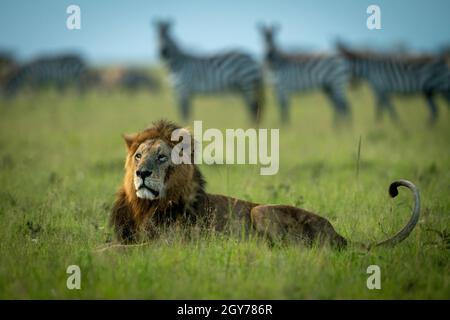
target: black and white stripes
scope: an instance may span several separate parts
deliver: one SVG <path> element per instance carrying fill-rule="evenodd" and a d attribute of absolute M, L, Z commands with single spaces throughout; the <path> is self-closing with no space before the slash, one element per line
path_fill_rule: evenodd
<path fill-rule="evenodd" d="M 263 35 L 266 49 L 266 60 L 272 75 L 275 89 L 281 113 L 282 122 L 289 121 L 289 115 L 288 110 L 290 97 L 296 93 L 316 89 L 322 89 L 331 101 L 336 111 L 336 115 L 341 116 L 349 113 L 349 108 L 345 94 L 345 89 L 349 73 L 348 66 L 343 58 L 335 55 L 327 55 L 289 54 L 282 52 L 277 46 L 274 38 L 277 27 L 260 26 Z"/>
<path fill-rule="evenodd" d="M 4 89 L 7 95 L 13 95 L 20 89 L 27 87 L 38 88 L 50 85 L 56 86 L 60 91 L 70 85 L 80 86 L 82 81 L 82 77 L 86 69 L 84 61 L 76 55 L 60 55 L 60 56 L 40 58 L 19 67 L 10 78 L 7 82 Z"/>
<path fill-rule="evenodd" d="M 424 94 L 430 111 L 430 121 L 433 122 L 437 119 L 438 110 L 433 98 L 437 94 L 442 94 L 449 104 L 450 102 L 450 69 L 443 57 L 437 56 L 420 56 L 414 57 L 405 55 L 397 56 L 399 55 L 378 54 L 367 52 L 359 52 L 351 50 L 340 43 L 338 47 L 341 53 L 347 60 L 351 67 L 352 76 L 366 80 L 372 88 L 375 94 L 377 102 L 377 117 L 380 118 L 384 110 L 388 111 L 393 119 L 397 119 L 397 115 L 394 107 L 391 101 L 391 96 L 395 94 Z"/>
<path fill-rule="evenodd" d="M 383 54 L 351 50 L 341 44 L 338 45 L 339 54 L 323 54 L 287 53 L 279 48 L 275 40 L 277 26 L 260 26 L 265 45 L 264 59 L 269 71 L 283 122 L 290 120 L 289 111 L 289 102 L 294 94 L 314 90 L 321 90 L 328 98 L 334 108 L 336 119 L 350 114 L 350 108 L 346 95 L 347 84 L 351 77 L 366 80 L 375 93 L 378 119 L 385 110 L 396 120 L 397 115 L 390 99 L 395 94 L 422 94 L 426 99 L 433 123 L 437 118 L 438 112 L 434 97 L 440 93 L 450 105 L 450 60 L 448 54 L 421 56 L 411 56 L 405 53 Z M 189 118 L 192 100 L 195 96 L 208 94 L 237 93 L 243 98 L 253 120 L 258 122 L 261 116 L 264 99 L 264 64 L 248 54 L 238 51 L 224 51 L 210 56 L 194 54 L 181 48 L 171 35 L 171 24 L 166 21 L 158 21 L 156 27 L 159 43 L 159 53 L 168 66 L 181 115 L 185 120 Z M 107 67 L 101 66 L 89 68 L 78 54 L 63 54 L 42 57 L 21 65 L 10 54 L 0 52 L 0 96 L 10 97 L 26 88 L 38 89 L 47 86 L 54 86 L 60 91 L 72 85 L 84 93 L 84 89 L 89 88 L 136 91 L 140 88 L 148 91 L 158 87 L 156 80 L 151 78 L 145 68 Z"/>
<path fill-rule="evenodd" d="M 258 122 L 263 102 L 263 74 L 260 66 L 251 56 L 241 52 L 233 51 L 207 56 L 196 56 L 188 53 L 179 48 L 173 39 L 170 34 L 170 22 L 158 22 L 157 27 L 160 45 L 160 55 L 167 63 L 171 73 L 173 85 L 178 97 L 180 110 L 184 119 L 189 118 L 190 108 L 190 101 L 195 95 L 204 94 L 214 94 L 228 92 L 234 92 L 242 95 L 253 119 Z"/>

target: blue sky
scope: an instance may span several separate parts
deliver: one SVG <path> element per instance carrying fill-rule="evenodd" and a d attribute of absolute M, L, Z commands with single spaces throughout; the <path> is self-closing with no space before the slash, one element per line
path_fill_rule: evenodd
<path fill-rule="evenodd" d="M 0 0 L 0 48 L 11 50 L 22 59 L 29 59 L 38 54 L 77 50 L 95 64 L 120 63 L 150 63 L 156 60 L 156 39 L 151 24 L 152 19 L 159 17 L 171 17 L 175 22 L 173 33 L 187 48 L 202 52 L 209 52 L 226 48 L 241 48 L 256 55 L 262 55 L 262 42 L 256 26 L 258 22 L 278 22 L 282 27 L 279 37 L 280 44 L 288 48 L 306 48 L 310 50 L 329 50 L 337 36 L 351 43 L 387 47 L 397 43 L 402 43 L 415 50 L 432 50 L 450 43 L 450 1 L 446 0 L 391 0 L 387 1 L 375 0 L 314 0 L 307 1 L 295 0 L 242 0 L 238 1 L 188 0 L 129 0 L 125 1 L 79 0 L 42 0 L 38 1 L 12 0 Z M 366 26 L 366 8 L 371 4 L 378 4 L 381 9 L 382 30 L 368 30 Z M 72 3 L 81 7 L 81 30 L 67 30 L 66 25 L 66 9 Z"/>

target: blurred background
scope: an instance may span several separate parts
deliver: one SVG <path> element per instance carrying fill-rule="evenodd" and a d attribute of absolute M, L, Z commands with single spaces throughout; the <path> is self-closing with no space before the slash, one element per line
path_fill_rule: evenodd
<path fill-rule="evenodd" d="M 436 51 L 447 45 L 450 38 L 449 2 L 444 0 L 416 1 L 401 0 L 393 1 L 355 1 L 351 0 L 335 1 L 255 0 L 216 2 L 204 0 L 192 1 L 147 1 L 141 0 L 119 1 L 48 1 L 2 0 L 0 15 L 0 48 L 11 51 L 19 61 L 26 61 L 42 54 L 75 51 L 81 53 L 93 65 L 124 64 L 141 64 L 146 65 L 159 62 L 156 52 L 156 35 L 150 26 L 153 18 L 172 18 L 175 23 L 175 34 L 186 47 L 201 51 L 213 51 L 231 47 L 238 47 L 258 56 L 262 55 L 261 40 L 256 28 L 258 22 L 278 22 L 282 27 L 279 40 L 285 47 L 294 49 L 301 48 L 312 50 L 332 50 L 335 37 L 343 38 L 352 43 L 376 48 L 393 49 L 397 47 L 420 51 Z M 366 26 L 366 8 L 372 4 L 380 5 L 382 13 L 382 29 L 371 31 Z M 66 9 L 71 3 L 81 7 L 81 29 L 71 31 L 66 28 Z"/>
<path fill-rule="evenodd" d="M 235 50 L 241 54 L 248 54 L 256 68 L 273 71 L 268 60 L 269 48 L 261 32 L 261 26 L 278 26 L 274 39 L 280 52 L 313 56 L 325 53 L 345 60 L 346 75 L 337 81 L 338 76 L 332 75 L 339 84 L 326 93 L 336 110 L 351 109 L 351 104 L 343 93 L 350 78 L 355 78 L 356 65 L 342 53 L 342 49 L 353 48 L 364 54 L 383 54 L 387 57 L 399 57 L 407 70 L 410 57 L 425 57 L 430 61 L 442 60 L 438 72 L 426 71 L 426 77 L 445 79 L 433 87 L 432 94 L 445 92 L 446 98 L 450 102 L 449 41 L 450 37 L 449 2 L 443 0 L 421 1 L 379 1 L 381 29 L 369 30 L 367 20 L 371 13 L 367 11 L 372 1 L 274 1 L 270 0 L 217 2 L 207 1 L 129 1 L 125 2 L 91 1 L 78 1 L 80 28 L 71 30 L 65 25 L 73 12 L 65 12 L 73 3 L 69 1 L 45 1 L 35 2 L 2 0 L 0 15 L 0 92 L 6 98 L 50 87 L 60 92 L 74 85 L 81 94 L 88 89 L 109 93 L 113 91 L 131 94 L 141 91 L 154 94 L 166 86 L 170 91 L 170 61 L 163 67 L 160 51 L 162 47 L 156 26 L 158 21 L 171 21 L 170 38 L 182 52 L 201 59 Z M 323 85 L 330 80 L 320 80 L 297 84 L 288 79 L 276 89 L 278 96 L 277 104 L 283 110 L 283 100 L 289 100 L 290 96 L 282 97 L 278 93 L 291 84 L 300 88 L 292 90 L 293 94 L 319 89 L 330 90 Z M 184 120 L 188 119 L 191 101 L 197 94 L 198 88 L 191 90 L 189 99 L 183 99 L 176 88 L 170 92 Z M 225 93 L 222 87 L 237 87 L 232 81 L 211 85 L 204 74 L 193 73 L 215 88 L 199 88 L 205 92 Z M 406 80 L 401 80 L 400 87 L 390 84 L 393 92 L 421 94 L 426 85 L 419 83 L 420 88 L 409 88 Z M 261 113 L 253 93 L 243 94 L 251 113 Z M 387 105 L 390 112 L 390 98 L 374 92 L 378 103 Z M 372 70 L 361 78 L 371 84 L 373 91 L 379 91 L 367 78 L 377 73 Z M 319 74 L 319 70 L 297 72 L 298 77 Z M 268 86 L 270 73 L 256 76 Z M 427 101 L 432 117 L 436 118 L 433 102 Z M 410 79 L 422 77 L 423 71 L 405 76 Z M 342 66 L 338 63 L 327 63 L 331 68 L 337 70 Z M 281 110 L 281 116 L 285 121 L 289 116 Z M 202 86 L 199 81 L 189 81 L 195 85 Z M 391 77 L 396 77 L 394 72 L 388 71 Z M 189 83 L 185 78 L 178 81 Z M 243 75 L 237 75 L 238 81 Z"/>

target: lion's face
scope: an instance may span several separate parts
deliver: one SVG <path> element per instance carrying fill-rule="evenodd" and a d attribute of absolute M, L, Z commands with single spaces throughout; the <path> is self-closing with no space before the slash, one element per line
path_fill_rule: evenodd
<path fill-rule="evenodd" d="M 194 155 L 192 145 L 191 139 L 185 140 L 184 136 L 191 133 L 185 128 L 181 128 L 168 121 L 161 120 L 153 124 L 153 126 L 135 134 L 127 134 L 123 135 L 127 149 L 127 156 L 125 164 L 125 174 L 123 188 L 127 196 L 128 201 L 132 202 L 140 199 L 145 201 L 138 201 L 138 205 L 145 205 L 154 200 L 160 205 L 171 204 L 181 199 L 188 202 L 192 189 L 192 180 L 196 169 L 192 161 Z M 184 152 L 190 149 L 190 161 L 180 163 L 178 160 L 184 161 Z M 176 150 L 179 145 L 183 151 L 178 155 L 182 158 L 172 158 L 172 153 L 176 154 Z"/>
<path fill-rule="evenodd" d="M 166 191 L 165 184 L 167 173 L 171 165 L 171 147 L 162 140 L 158 139 L 149 139 L 140 144 L 134 153 L 130 154 L 130 164 L 133 171 L 133 180 L 137 198 L 152 200 L 160 198 L 164 198 Z"/>

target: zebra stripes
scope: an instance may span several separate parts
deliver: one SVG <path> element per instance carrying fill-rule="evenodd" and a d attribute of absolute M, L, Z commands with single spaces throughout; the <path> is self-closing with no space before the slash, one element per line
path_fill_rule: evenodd
<path fill-rule="evenodd" d="M 0 51 L 0 87 L 3 88 L 5 84 L 9 79 L 9 77 L 17 68 L 17 63 L 11 53 L 5 52 Z"/>
<path fill-rule="evenodd" d="M 189 117 L 191 107 L 189 102 L 195 95 L 210 94 L 215 94 L 227 92 L 234 92 L 242 95 L 254 121 L 258 122 L 260 115 L 263 102 L 263 75 L 259 64 L 249 55 L 236 51 L 221 53 L 210 56 L 195 56 L 180 49 L 173 39 L 170 34 L 170 22 L 158 22 L 157 25 L 160 47 L 160 55 L 167 63 L 172 76 L 172 83 L 178 96 L 180 109 L 182 116 L 185 120 Z"/>
<path fill-rule="evenodd" d="M 406 54 L 382 54 L 350 50 L 341 43 L 337 45 L 339 55 L 297 54 L 287 53 L 278 48 L 275 39 L 277 26 L 260 26 L 265 46 L 265 62 L 270 70 L 282 121 L 289 122 L 289 103 L 293 94 L 313 90 L 322 90 L 329 99 L 335 111 L 335 117 L 340 118 L 351 113 L 345 94 L 346 86 L 350 77 L 367 81 L 375 93 L 377 119 L 387 110 L 394 121 L 398 117 L 390 98 L 395 94 L 421 94 L 425 97 L 430 113 L 431 123 L 437 120 L 438 110 L 434 97 L 441 93 L 450 106 L 450 65 L 448 51 L 436 56 L 410 56 Z M 184 120 L 188 119 L 191 111 L 191 101 L 196 95 L 219 94 L 229 92 L 241 94 L 253 119 L 259 123 L 264 100 L 263 66 L 249 55 L 239 51 L 223 52 L 208 56 L 195 55 L 180 48 L 170 34 L 170 22 L 160 21 L 156 25 L 159 42 L 160 57 L 166 62 L 170 72 L 174 90 L 177 95 L 179 109 Z M 85 88 L 90 87 L 110 90 L 123 89 L 132 91 L 142 88 L 151 90 L 158 87 L 157 82 L 144 71 L 139 69 L 97 70 L 88 68 L 82 59 L 76 54 L 69 54 L 43 57 L 22 65 L 18 64 L 10 54 L 0 52 L 0 93 L 6 97 L 15 95 L 19 90 L 29 87 L 36 89 L 50 85 L 55 86 L 60 91 L 72 85 L 83 92 Z"/>
<path fill-rule="evenodd" d="M 345 89 L 348 78 L 349 71 L 345 60 L 338 56 L 334 56 L 299 54 L 294 55 L 285 53 L 278 49 L 275 43 L 274 37 L 277 30 L 276 26 L 260 26 L 261 31 L 264 39 L 266 50 L 266 60 L 272 75 L 275 89 L 281 113 L 281 120 L 286 123 L 289 119 L 289 114 L 288 110 L 290 97 L 295 93 L 316 89 L 322 89 L 331 101 L 336 111 L 335 116 L 343 116 L 349 114 L 349 108 L 345 94 Z"/>
<path fill-rule="evenodd" d="M 92 89 L 96 89 L 100 91 L 106 91 L 110 92 L 116 90 L 125 90 L 129 92 L 137 92 L 138 90 L 159 91 L 160 87 L 159 82 L 153 75 L 143 70 L 136 68 L 126 68 L 120 67 L 118 68 L 95 68 L 97 69 L 89 68 L 83 76 L 83 80 L 84 86 L 87 86 Z"/>
<path fill-rule="evenodd" d="M 359 52 L 348 49 L 343 44 L 339 43 L 338 48 L 342 55 L 346 58 L 350 65 L 352 76 L 366 80 L 374 91 L 376 98 L 377 117 L 379 120 L 386 109 L 394 120 L 399 119 L 391 100 L 391 96 L 395 94 L 411 94 L 420 93 L 425 96 L 430 113 L 430 121 L 434 123 L 437 118 L 438 110 L 433 97 L 437 94 L 442 94 L 450 105 L 450 68 L 443 58 L 436 56 L 429 56 L 413 57 L 404 55 L 398 56 L 376 54 L 368 52 Z"/>
<path fill-rule="evenodd" d="M 7 95 L 13 95 L 20 89 L 27 87 L 38 88 L 49 85 L 56 86 L 60 91 L 70 85 L 82 86 L 82 77 L 86 69 L 84 61 L 79 57 L 75 55 L 60 55 L 62 56 L 50 57 L 45 57 L 37 59 L 18 68 L 16 72 L 10 77 L 5 86 L 5 91 Z"/>

